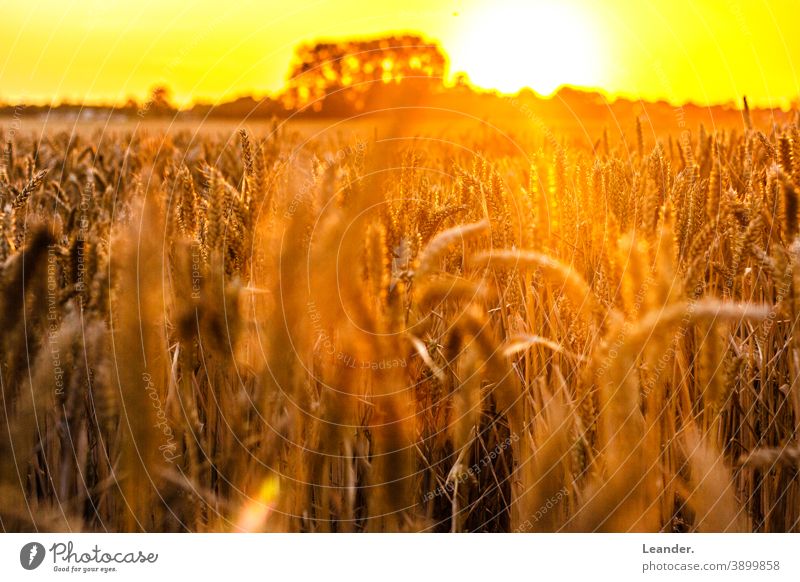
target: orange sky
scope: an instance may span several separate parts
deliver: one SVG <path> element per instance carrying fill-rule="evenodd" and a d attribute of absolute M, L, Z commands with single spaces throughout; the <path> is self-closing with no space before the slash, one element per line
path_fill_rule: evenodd
<path fill-rule="evenodd" d="M 301 0 L 293 1 L 143 0 L 121 2 L 114 0 L 41 0 L 34 2 L 0 0 L 0 100 L 48 102 L 55 100 L 121 101 L 131 95 L 141 100 L 155 84 L 168 84 L 180 104 L 199 99 L 216 101 L 248 93 L 265 94 L 281 89 L 296 44 L 314 39 L 377 35 L 395 31 L 419 32 L 441 44 L 450 57 L 452 72 L 465 71 L 476 85 L 511 92 L 527 85 L 546 95 L 562 84 L 599 88 L 613 95 L 681 102 L 716 103 L 737 100 L 745 93 L 754 105 L 786 105 L 800 94 L 800 35 L 795 33 L 800 14 L 799 0 L 671 0 L 493 0 Z"/>

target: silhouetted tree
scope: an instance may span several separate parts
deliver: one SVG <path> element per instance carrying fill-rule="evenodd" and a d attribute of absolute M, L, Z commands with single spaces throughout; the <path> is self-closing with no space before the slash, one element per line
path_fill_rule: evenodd
<path fill-rule="evenodd" d="M 139 117 L 152 116 L 158 116 L 171 115 L 176 111 L 170 102 L 171 92 L 166 86 L 155 86 L 150 93 L 150 97 L 138 110 Z"/>
<path fill-rule="evenodd" d="M 377 93 L 386 92 L 387 86 L 402 84 L 408 93 L 423 92 L 440 87 L 446 71 L 446 58 L 438 46 L 414 35 L 405 35 L 377 39 L 300 45 L 296 53 L 296 61 L 291 70 L 284 98 L 287 108 L 300 108 L 309 106 L 316 111 L 322 110 L 324 101 L 325 111 L 332 114 L 343 114 L 364 109 L 368 102 L 374 101 Z"/>

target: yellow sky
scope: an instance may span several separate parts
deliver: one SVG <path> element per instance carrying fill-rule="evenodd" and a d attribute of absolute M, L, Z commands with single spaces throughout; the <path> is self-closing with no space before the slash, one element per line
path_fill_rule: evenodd
<path fill-rule="evenodd" d="M 283 85 L 295 45 L 312 39 L 376 35 L 394 31 L 414 31 L 440 42 L 450 57 L 452 72 L 464 70 L 477 85 L 512 92 L 527 84 L 545 94 L 561 84 L 597 87 L 616 95 L 683 102 L 716 103 L 737 99 L 745 93 L 755 105 L 785 105 L 800 94 L 800 37 L 795 30 L 800 17 L 800 0 L 558 0 L 262 0 L 158 0 L 117 1 L 113 0 L 40 0 L 36 1 L 0 0 L 0 100 L 8 102 L 65 100 L 120 101 L 129 96 L 143 98 L 154 84 L 171 86 L 177 101 L 219 100 L 247 93 L 273 93 Z"/>

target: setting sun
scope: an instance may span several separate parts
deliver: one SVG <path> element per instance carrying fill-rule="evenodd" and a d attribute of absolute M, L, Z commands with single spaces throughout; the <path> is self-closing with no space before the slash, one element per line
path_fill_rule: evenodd
<path fill-rule="evenodd" d="M 484 9 L 477 11 L 469 18 L 452 50 L 454 70 L 464 70 L 474 84 L 510 93 L 529 86 L 541 94 L 551 94 L 562 85 L 596 86 L 602 82 L 602 48 L 590 21 L 585 14 L 565 3 L 539 3 L 510 2 L 500 5 L 487 5 Z"/>

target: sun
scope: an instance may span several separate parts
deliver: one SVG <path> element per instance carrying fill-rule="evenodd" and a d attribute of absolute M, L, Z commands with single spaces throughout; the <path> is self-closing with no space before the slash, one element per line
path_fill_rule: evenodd
<path fill-rule="evenodd" d="M 491 5 L 468 19 L 458 36 L 458 42 L 450 51 L 452 71 L 465 71 L 474 85 L 512 93 L 524 87 L 531 87 L 540 94 L 549 95 L 565 84 L 589 87 L 598 86 L 602 80 L 600 46 L 590 19 L 578 9 L 565 3 L 549 3 L 530 0 Z"/>

